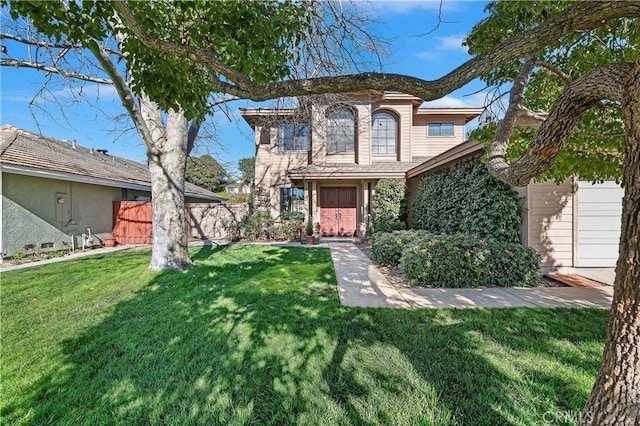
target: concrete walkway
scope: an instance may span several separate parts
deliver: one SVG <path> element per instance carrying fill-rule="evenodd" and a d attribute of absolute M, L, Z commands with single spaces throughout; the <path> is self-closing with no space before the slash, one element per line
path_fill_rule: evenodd
<path fill-rule="evenodd" d="M 380 271 L 375 267 L 361 250 L 351 243 L 328 242 L 334 264 L 338 283 L 337 290 L 341 304 L 345 306 L 360 307 L 420 308 L 467 308 L 476 307 L 499 308 L 526 307 L 546 307 L 591 308 L 610 309 L 614 287 L 584 288 L 560 287 L 525 288 L 446 289 L 434 288 L 406 288 L 392 285 Z"/>

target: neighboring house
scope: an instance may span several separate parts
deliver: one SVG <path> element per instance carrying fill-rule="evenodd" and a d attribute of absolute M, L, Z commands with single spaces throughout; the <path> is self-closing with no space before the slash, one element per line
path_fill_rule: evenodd
<path fill-rule="evenodd" d="M 533 182 L 525 187 L 513 187 L 521 198 L 523 210 L 523 220 L 521 237 L 522 243 L 536 249 L 542 255 L 542 265 L 545 272 L 556 271 L 569 267 L 614 267 L 617 260 L 621 225 L 621 217 L 623 189 L 613 181 L 595 184 L 575 178 L 571 178 L 559 185 L 550 181 L 538 183 Z M 407 171 L 407 179 L 410 205 L 415 197 L 421 180 L 436 172 L 457 167 L 460 164 L 482 156 L 485 148 L 482 144 L 468 141 L 453 148 Z"/>
<path fill-rule="evenodd" d="M 225 186 L 225 191 L 228 195 L 243 194 L 251 194 L 251 185 L 247 184 L 241 179 L 235 180 L 229 183 Z"/>
<path fill-rule="evenodd" d="M 399 93 L 364 92 L 350 95 L 345 101 L 311 104 L 306 118 L 301 118 L 298 109 L 241 109 L 241 114 L 255 131 L 256 154 L 255 159 L 255 179 L 256 201 L 267 205 L 273 217 L 277 218 L 289 212 L 302 212 L 307 218 L 310 213 L 314 223 L 319 223 L 322 236 L 352 236 L 371 213 L 371 202 L 376 182 L 382 178 L 405 178 L 407 170 L 465 141 L 465 124 L 482 113 L 482 108 L 422 108 L 422 99 Z"/>
<path fill-rule="evenodd" d="M 0 129 L 0 160 L 2 195 L 2 228 L 0 244 L 3 256 L 11 256 L 18 252 L 66 249 L 83 244 L 81 236 L 85 233 L 84 244 L 99 244 L 102 239 L 111 235 L 114 225 L 114 202 L 150 201 L 151 197 L 150 176 L 147 165 L 111 155 L 105 150 L 96 150 L 78 146 L 75 141 L 61 141 L 6 125 Z M 186 183 L 186 202 L 221 202 L 222 198 L 209 191 Z M 89 240 L 88 234 L 95 236 Z"/>

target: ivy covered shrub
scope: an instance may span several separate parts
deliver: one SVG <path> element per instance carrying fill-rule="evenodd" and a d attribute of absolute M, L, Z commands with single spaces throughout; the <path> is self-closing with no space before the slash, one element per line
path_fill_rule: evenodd
<path fill-rule="evenodd" d="M 400 262 L 403 250 L 407 246 L 429 235 L 426 231 L 420 230 L 408 230 L 406 231 L 398 231 L 376 234 L 372 240 L 371 250 L 374 261 L 378 264 L 390 266 L 397 266 Z"/>
<path fill-rule="evenodd" d="M 375 186 L 375 194 L 372 199 L 372 222 L 374 232 L 384 232 L 391 230 L 398 229 L 401 225 L 404 230 L 404 221 L 406 214 L 406 182 L 402 179 L 383 178 L 378 181 Z"/>
<path fill-rule="evenodd" d="M 250 241 L 263 240 L 276 240 L 280 241 L 287 240 L 298 240 L 301 234 L 302 220 L 303 215 L 293 215 L 285 220 L 276 223 L 268 212 L 261 210 L 256 210 L 252 214 L 245 216 L 241 221 L 230 221 L 223 224 L 227 232 L 227 237 L 229 240 L 236 241 L 245 239 Z"/>
<path fill-rule="evenodd" d="M 454 234 L 459 233 L 476 236 L 480 238 L 491 238 L 503 241 L 518 242 L 520 233 L 521 211 L 517 196 L 508 185 L 494 178 L 487 170 L 485 165 L 477 162 L 444 173 L 429 175 L 423 179 L 413 205 L 414 228 L 423 229 L 435 234 Z"/>
<path fill-rule="evenodd" d="M 409 279 L 412 285 L 455 288 L 465 288 L 495 286 L 505 287 L 522 286 L 535 286 L 541 273 L 539 255 L 534 249 L 515 243 L 498 241 L 493 239 L 482 239 L 462 234 L 425 237 L 406 247 L 402 252 L 401 263 L 405 277 Z"/>

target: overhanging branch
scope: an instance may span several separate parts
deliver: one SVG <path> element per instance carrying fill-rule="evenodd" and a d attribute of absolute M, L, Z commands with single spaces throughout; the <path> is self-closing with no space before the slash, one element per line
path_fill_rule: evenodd
<path fill-rule="evenodd" d="M 8 66 L 30 68 L 39 70 L 60 75 L 66 78 L 71 78 L 79 80 L 101 84 L 114 84 L 111 80 L 91 75 L 66 71 L 59 68 L 50 66 L 35 62 L 11 59 L 0 59 L 0 66 Z"/>
<path fill-rule="evenodd" d="M 528 148 L 517 160 L 507 164 L 504 158 L 506 148 L 504 134 L 499 134 L 491 145 L 487 167 L 491 173 L 505 182 L 518 186 L 524 186 L 534 177 L 550 168 L 577 123 L 585 112 L 603 100 L 622 101 L 624 83 L 633 69 L 634 63 L 624 63 L 600 67 L 593 70 L 569 85 L 558 98 L 551 110 L 548 117 L 537 131 Z"/>
<path fill-rule="evenodd" d="M 281 97 L 331 93 L 341 93 L 366 89 L 395 90 L 411 94 L 426 100 L 438 99 L 498 66 L 516 58 L 525 57 L 538 51 L 543 47 L 555 42 L 568 33 L 579 30 L 588 31 L 616 18 L 640 16 L 640 1 L 576 2 L 560 13 L 548 19 L 534 29 L 516 35 L 482 54 L 475 57 L 438 80 L 429 81 L 401 75 L 373 73 L 356 74 L 337 77 L 324 77 L 283 81 L 258 86 L 236 70 L 220 61 L 210 52 L 200 50 L 163 40 L 159 40 L 150 35 L 136 19 L 125 0 L 117 0 L 113 5 L 123 19 L 124 24 L 148 47 L 164 53 L 191 60 L 206 67 L 236 84 L 232 85 L 212 76 L 213 82 L 219 90 L 239 97 L 260 101 Z"/>

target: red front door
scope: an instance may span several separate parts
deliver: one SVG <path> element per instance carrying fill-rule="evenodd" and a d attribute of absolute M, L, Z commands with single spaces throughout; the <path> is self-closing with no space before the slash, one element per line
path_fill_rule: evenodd
<path fill-rule="evenodd" d="M 321 232 L 323 236 L 353 236 L 356 229 L 356 188 L 352 187 L 338 187 L 334 188 L 321 188 L 320 192 L 321 226 Z"/>

